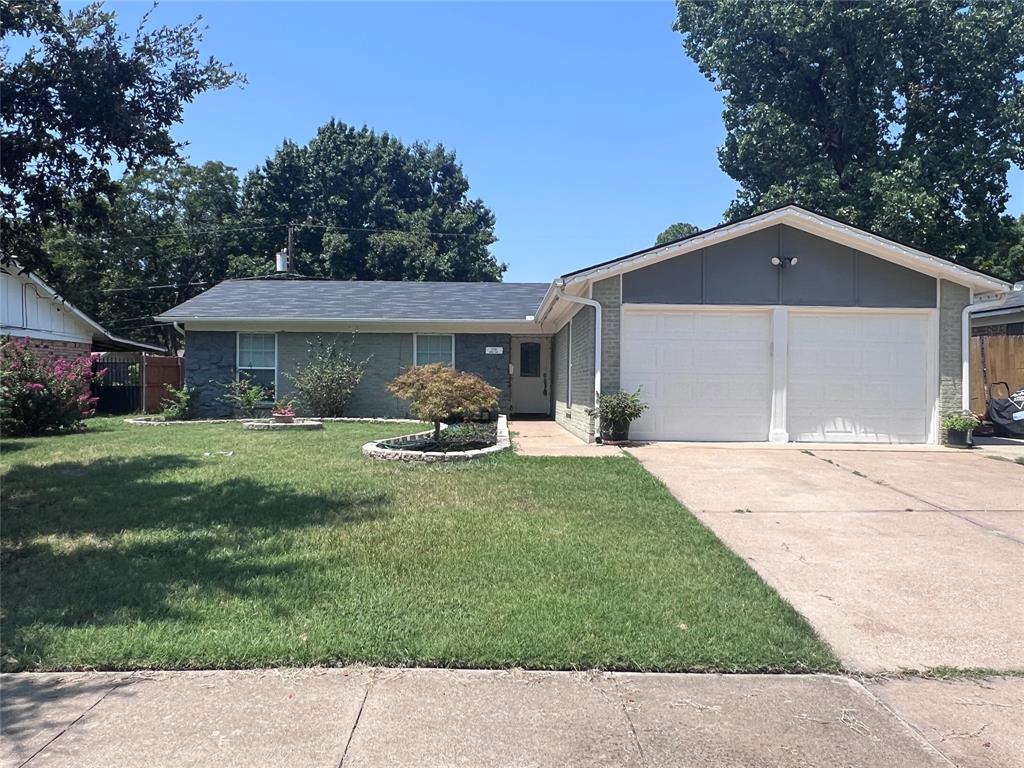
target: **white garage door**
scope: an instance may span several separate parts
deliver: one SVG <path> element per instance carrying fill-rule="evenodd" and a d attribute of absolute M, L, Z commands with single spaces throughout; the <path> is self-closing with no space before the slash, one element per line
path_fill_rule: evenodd
<path fill-rule="evenodd" d="M 766 441 L 770 419 L 771 377 L 771 318 L 767 311 L 663 310 L 625 309 L 621 339 L 621 384 L 625 391 L 634 391 L 640 386 L 643 399 L 651 406 L 644 416 L 632 425 L 631 436 L 640 439 L 734 441 Z"/>
<path fill-rule="evenodd" d="M 787 400 L 788 431 L 791 441 L 875 442 L 927 442 L 930 416 L 929 357 L 930 319 L 927 313 L 889 313 L 861 312 L 840 313 L 791 311 L 789 315 L 789 346 Z"/>

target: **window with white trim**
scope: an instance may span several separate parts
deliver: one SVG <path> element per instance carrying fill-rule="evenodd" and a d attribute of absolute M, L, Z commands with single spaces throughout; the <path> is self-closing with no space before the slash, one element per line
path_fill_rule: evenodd
<path fill-rule="evenodd" d="M 239 379 L 245 378 L 264 387 L 267 401 L 273 401 L 276 395 L 277 352 L 276 333 L 237 333 L 237 369 Z"/>
<path fill-rule="evenodd" d="M 415 334 L 415 365 L 427 365 L 437 363 L 442 363 L 454 368 L 454 334 Z"/>

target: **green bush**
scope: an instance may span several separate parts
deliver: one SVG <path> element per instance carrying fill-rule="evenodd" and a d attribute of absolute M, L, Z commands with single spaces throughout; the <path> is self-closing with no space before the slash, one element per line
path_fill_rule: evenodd
<path fill-rule="evenodd" d="M 351 342 L 346 346 L 333 343 L 325 343 L 321 338 L 309 342 L 308 362 L 299 368 L 294 375 L 286 374 L 292 382 L 298 400 L 302 407 L 312 415 L 320 417 L 338 417 L 343 416 L 351 396 L 361 379 L 368 359 L 357 360 L 352 353 Z"/>
<path fill-rule="evenodd" d="M 5 435 L 32 435 L 80 431 L 85 428 L 84 419 L 94 414 L 97 400 L 91 393 L 91 384 L 93 380 L 106 374 L 106 369 L 93 374 L 92 360 L 88 355 L 72 360 L 37 355 L 27 348 L 25 341 L 4 337 L 0 342 L 0 430 Z"/>
<path fill-rule="evenodd" d="M 223 385 L 226 391 L 221 399 L 230 404 L 236 414 L 244 418 L 254 418 L 267 408 L 270 395 L 266 388 L 243 374 L 237 379 Z"/>
<path fill-rule="evenodd" d="M 186 387 L 180 389 L 168 384 L 164 386 L 168 394 L 161 401 L 162 409 L 160 415 L 165 420 L 171 421 L 188 420 L 192 415 L 191 391 Z"/>
<path fill-rule="evenodd" d="M 623 391 L 600 395 L 598 402 L 598 407 L 587 409 L 587 414 L 592 417 L 597 417 L 604 423 L 619 425 L 627 424 L 639 418 L 649 405 L 640 399 L 640 390 L 634 393 L 622 392 Z"/>

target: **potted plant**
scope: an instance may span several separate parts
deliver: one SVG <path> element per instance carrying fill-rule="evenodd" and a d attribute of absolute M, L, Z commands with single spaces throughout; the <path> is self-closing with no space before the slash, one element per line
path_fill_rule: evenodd
<path fill-rule="evenodd" d="M 947 432 L 947 444 L 964 447 L 973 447 L 972 433 L 981 423 L 980 419 L 968 410 L 946 414 L 942 421 L 942 426 Z"/>
<path fill-rule="evenodd" d="M 609 444 L 616 444 L 628 441 L 630 423 L 640 417 L 643 412 L 648 408 L 648 404 L 640 399 L 640 389 L 634 393 L 620 392 L 599 395 L 598 406 L 587 410 L 588 415 L 599 419 L 602 442 Z"/>
<path fill-rule="evenodd" d="M 295 415 L 294 407 L 290 401 L 276 403 L 272 411 L 272 415 L 275 422 L 282 423 L 293 423 Z"/>

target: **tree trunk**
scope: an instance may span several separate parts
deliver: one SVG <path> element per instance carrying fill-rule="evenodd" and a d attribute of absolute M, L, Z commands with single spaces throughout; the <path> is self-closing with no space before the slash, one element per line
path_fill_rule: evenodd
<path fill-rule="evenodd" d="M 441 428 L 441 422 L 438 420 L 434 420 L 434 440 L 440 440 Z"/>

